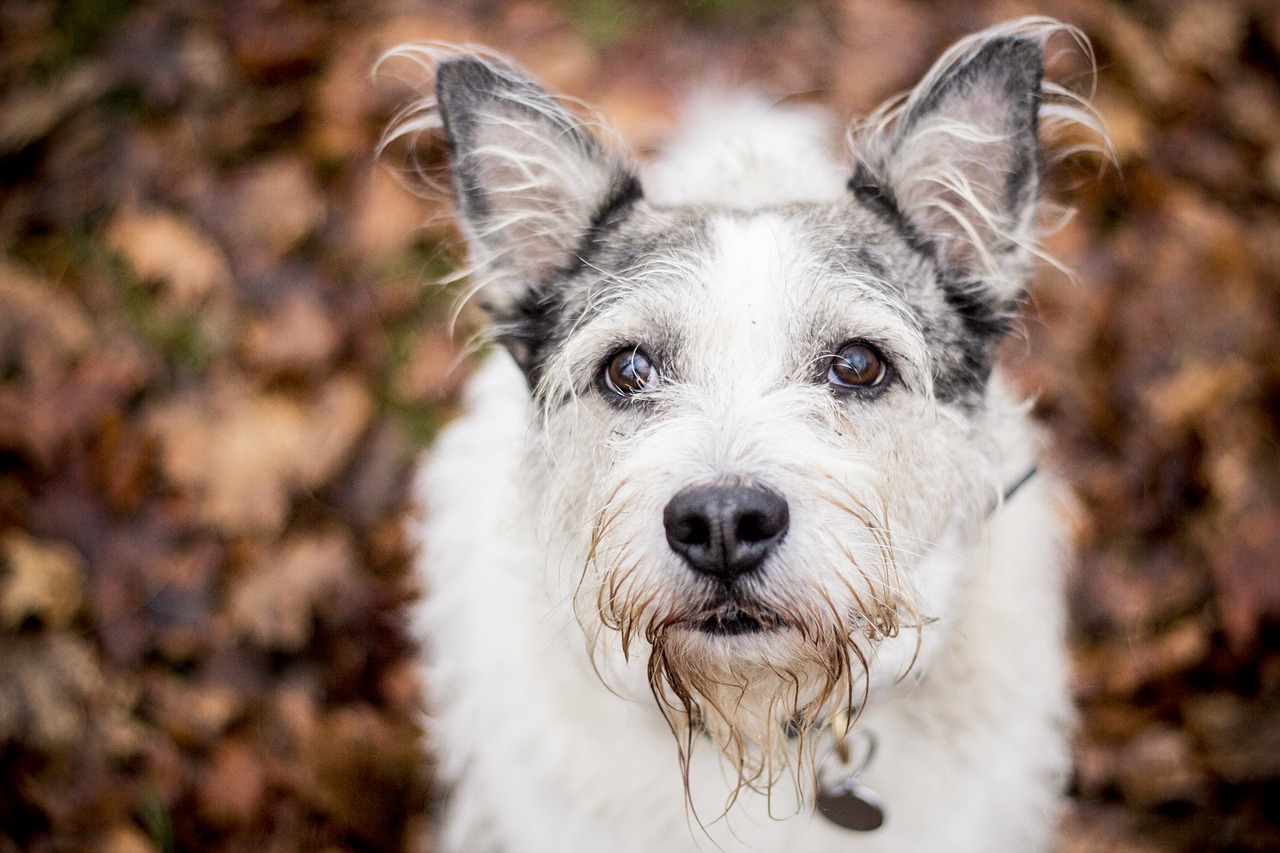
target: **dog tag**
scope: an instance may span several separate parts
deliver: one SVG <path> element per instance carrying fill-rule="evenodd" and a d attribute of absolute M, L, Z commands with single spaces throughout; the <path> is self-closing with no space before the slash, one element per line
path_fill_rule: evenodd
<path fill-rule="evenodd" d="M 819 811 L 825 818 L 840 826 L 853 831 L 871 831 L 877 829 L 883 824 L 885 815 L 883 805 L 878 795 L 870 789 L 858 783 L 856 779 L 848 779 L 833 789 L 820 788 L 817 795 L 816 804 Z"/>

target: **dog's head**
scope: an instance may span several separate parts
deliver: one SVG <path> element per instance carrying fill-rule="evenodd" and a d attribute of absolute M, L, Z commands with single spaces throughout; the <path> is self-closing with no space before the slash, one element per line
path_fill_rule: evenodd
<path fill-rule="evenodd" d="M 526 497 L 546 544 L 549 606 L 573 607 L 595 663 L 608 681 L 640 674 L 679 735 L 704 730 L 716 737 L 748 782 L 768 764 L 784 734 L 803 735 L 929 659 L 932 623 L 947 619 L 965 568 L 957 556 L 1005 486 L 1001 426 L 1015 407 L 991 383 L 994 357 L 1029 284 L 1043 165 L 1038 133 L 1042 122 L 1083 116 L 1042 81 L 1047 21 L 1028 21 L 980 34 L 950 50 L 909 97 L 875 116 L 854 139 L 854 165 L 824 193 L 775 186 L 766 196 L 791 202 L 750 208 L 732 191 L 691 204 L 647 198 L 644 181 L 592 129 L 522 74 L 499 62 L 472 57 L 448 57 L 436 69 L 436 99 L 403 127 L 442 124 L 451 154 L 451 179 L 480 300 L 494 320 L 496 334 L 526 375 L 535 411 Z M 732 180 L 769 180 L 737 162 Z"/>

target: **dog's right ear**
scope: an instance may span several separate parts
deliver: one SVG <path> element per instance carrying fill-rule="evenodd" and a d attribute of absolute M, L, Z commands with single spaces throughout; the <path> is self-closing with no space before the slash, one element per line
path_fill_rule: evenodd
<path fill-rule="evenodd" d="M 441 62 L 436 73 L 437 105 L 451 154 L 451 183 L 474 263 L 484 278 L 479 301 L 502 324 L 519 324 L 537 301 L 547 298 L 547 285 L 559 271 L 574 267 L 578 253 L 609 214 L 640 196 L 639 182 L 618 160 L 607 152 L 597 137 L 539 86 L 511 68 L 472 57 L 458 57 Z"/>

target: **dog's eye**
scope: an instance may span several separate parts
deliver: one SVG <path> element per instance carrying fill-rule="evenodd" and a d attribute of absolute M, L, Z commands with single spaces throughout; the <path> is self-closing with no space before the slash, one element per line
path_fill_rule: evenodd
<path fill-rule="evenodd" d="M 870 388 L 880 385 L 888 374 L 885 362 L 876 350 L 866 343 L 856 341 L 847 344 L 832 358 L 825 378 L 833 385 L 842 388 Z"/>
<path fill-rule="evenodd" d="M 658 373 L 647 353 L 638 347 L 633 347 L 616 352 L 610 359 L 604 373 L 604 383 L 610 391 L 624 397 L 636 395 L 653 389 L 657 385 Z"/>

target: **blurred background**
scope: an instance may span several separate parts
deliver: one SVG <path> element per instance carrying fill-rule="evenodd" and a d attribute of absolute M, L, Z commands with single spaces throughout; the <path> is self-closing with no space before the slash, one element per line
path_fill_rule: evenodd
<path fill-rule="evenodd" d="M 1069 585 L 1080 734 L 1062 851 L 1280 851 L 1280 5 L 1271 0 L 494 0 L 442 3 L 425 0 L 156 0 L 4 0 L 0 12 L 0 851 L 423 851 L 432 776 L 419 748 L 419 686 L 404 612 L 414 597 L 408 485 L 414 460 L 447 418 L 468 368 L 447 325 L 451 296 L 429 285 L 455 263 L 459 249 L 440 198 L 418 198 L 403 186 L 409 150 L 372 153 L 385 122 L 412 94 L 412 68 L 392 65 L 374 82 L 370 66 L 381 51 L 405 40 L 480 42 L 510 53 L 550 87 L 595 103 L 640 151 L 667 134 L 682 93 L 705 82 L 753 84 L 771 96 L 827 105 L 842 117 L 863 113 L 913 83 L 942 49 L 965 33 L 1020 14 L 1047 13 L 1082 27 L 1098 51 L 1097 107 L 1111 130 L 1120 170 L 1083 158 L 1058 169 L 1052 193 L 1078 211 L 1049 241 L 1077 278 L 1046 269 L 1005 362 L 1037 401 L 1059 464 L 1080 493 L 1079 558 Z M 1088 66 L 1077 58 L 1060 64 L 1057 79 L 1089 89 Z M 424 143 L 415 155 L 438 164 L 440 146 Z"/>

